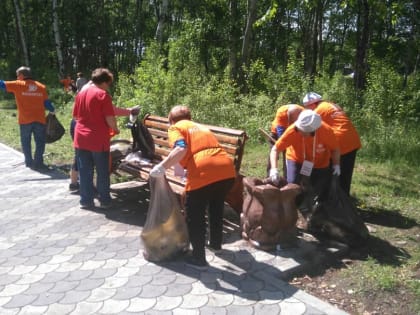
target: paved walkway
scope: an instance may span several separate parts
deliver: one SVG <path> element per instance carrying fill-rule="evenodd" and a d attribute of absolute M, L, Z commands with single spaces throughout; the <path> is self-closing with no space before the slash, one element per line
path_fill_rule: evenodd
<path fill-rule="evenodd" d="M 281 276 L 302 263 L 293 251 L 282 251 L 271 253 L 255 250 L 239 239 L 239 233 L 234 225 L 226 227 L 226 242 L 223 253 L 219 257 L 207 252 L 211 267 L 205 272 L 198 272 L 185 265 L 182 260 L 159 264 L 149 262 L 144 259 L 140 235 L 147 211 L 147 194 L 144 190 L 133 193 L 123 188 L 114 195 L 116 206 L 110 210 L 80 210 L 78 196 L 68 193 L 68 178 L 57 171 L 42 174 L 24 167 L 22 154 L 0 143 L 0 314 L 183 314 L 294 314 L 347 314 L 334 306 L 318 299 L 282 281 Z"/>

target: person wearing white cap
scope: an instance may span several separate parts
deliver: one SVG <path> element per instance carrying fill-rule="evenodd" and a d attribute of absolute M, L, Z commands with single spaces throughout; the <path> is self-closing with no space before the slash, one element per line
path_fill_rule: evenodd
<path fill-rule="evenodd" d="M 281 137 L 277 140 L 270 153 L 270 164 L 271 162 L 270 177 L 271 181 L 275 184 L 279 182 L 278 161 L 279 153 L 287 149 L 286 156 L 287 182 L 300 184 L 302 176 L 310 177 L 311 182 L 315 192 L 321 201 L 325 198 L 331 177 L 330 160 L 332 160 L 333 166 L 333 175 L 340 175 L 340 154 L 337 140 L 332 129 L 326 123 L 322 122 L 321 116 L 311 110 L 305 110 L 300 113 L 295 123 L 288 127 Z"/>
<path fill-rule="evenodd" d="M 333 130 L 339 143 L 340 152 L 341 156 L 340 161 L 341 172 L 340 179 L 340 186 L 349 196 L 357 151 L 361 148 L 361 143 L 359 135 L 356 129 L 349 118 L 340 106 L 332 102 L 328 101 L 322 100 L 322 96 L 314 92 L 308 92 L 303 99 L 303 104 L 305 108 L 313 110 L 321 116 L 322 120 L 330 126 Z"/>

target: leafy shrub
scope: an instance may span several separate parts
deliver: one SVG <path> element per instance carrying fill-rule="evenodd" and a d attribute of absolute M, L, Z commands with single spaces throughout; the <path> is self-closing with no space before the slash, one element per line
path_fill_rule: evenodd
<path fill-rule="evenodd" d="M 303 67 L 301 60 L 291 58 L 285 70 L 266 69 L 262 62 L 258 60 L 252 63 L 246 75 L 249 87 L 249 94 L 241 94 L 238 87 L 229 77 L 228 70 L 221 74 L 211 74 L 203 69 L 200 60 L 200 52 L 188 49 L 188 39 L 182 38 L 169 42 L 167 58 L 161 54 L 162 47 L 150 45 L 134 75 L 120 75 L 119 83 L 116 91 L 118 104 L 125 103 L 127 107 L 141 104 L 142 113 L 152 113 L 164 117 L 175 104 L 186 104 L 190 106 L 194 120 L 205 123 L 246 130 L 251 142 L 265 142 L 259 131 L 259 127 L 268 130 L 278 106 L 289 103 L 301 103 L 304 94 L 311 90 L 318 92 L 326 99 L 332 100 L 342 106 L 350 117 L 361 135 L 363 147 L 359 154 L 377 160 L 395 159 L 414 162 L 420 153 L 418 142 L 420 132 L 417 124 L 420 111 L 419 104 L 420 93 L 418 76 L 414 75 L 404 80 L 394 71 L 380 62 L 373 61 L 368 79 L 368 87 L 363 98 L 359 97 L 354 88 L 353 79 L 338 72 L 331 77 L 325 74 L 315 78 L 312 84 L 302 71 Z"/>

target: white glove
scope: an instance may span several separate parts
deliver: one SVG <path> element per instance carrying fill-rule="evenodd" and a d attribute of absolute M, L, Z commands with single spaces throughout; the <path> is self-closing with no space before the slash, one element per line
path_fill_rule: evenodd
<path fill-rule="evenodd" d="M 160 164 L 158 164 L 154 166 L 150 172 L 150 176 L 153 177 L 161 177 L 165 175 L 165 172 L 166 170 L 164 166 Z"/>
<path fill-rule="evenodd" d="M 133 123 L 137 120 L 137 117 L 140 112 L 140 106 L 138 105 L 132 108 L 131 109 L 130 115 L 129 118 L 130 122 Z"/>
<path fill-rule="evenodd" d="M 333 175 L 340 176 L 341 172 L 341 169 L 339 164 L 335 164 L 334 166 L 333 164 Z"/>
<path fill-rule="evenodd" d="M 280 180 L 279 175 L 278 169 L 276 168 L 271 168 L 269 174 L 270 179 L 271 181 L 274 185 L 278 185 Z"/>

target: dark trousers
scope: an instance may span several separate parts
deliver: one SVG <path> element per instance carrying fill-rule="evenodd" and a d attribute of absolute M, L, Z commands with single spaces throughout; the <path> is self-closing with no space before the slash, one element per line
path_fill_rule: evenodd
<path fill-rule="evenodd" d="M 321 168 L 313 169 L 310 178 L 310 182 L 315 196 L 317 196 L 318 201 L 325 201 L 328 195 L 328 191 L 330 186 L 332 175 L 332 170 L 328 167 L 326 168 Z M 303 176 L 300 173 L 302 165 L 291 160 L 287 160 L 287 179 L 288 183 L 293 183 L 301 185 Z"/>
<path fill-rule="evenodd" d="M 354 150 L 350 152 L 343 155 L 341 155 L 340 160 L 341 176 L 340 174 L 340 185 L 343 191 L 350 195 L 350 191 L 352 179 L 353 172 L 356 158 L 357 150 Z"/>
<path fill-rule="evenodd" d="M 187 225 L 191 244 L 193 249 L 193 256 L 201 261 L 205 261 L 205 248 L 206 228 L 205 215 L 206 209 L 208 206 L 208 212 L 210 232 L 210 246 L 217 249 L 221 247 L 223 236 L 223 217 L 224 201 L 227 194 L 232 187 L 234 182 L 234 178 L 231 178 L 213 183 L 195 190 L 186 192 L 185 205 Z"/>

